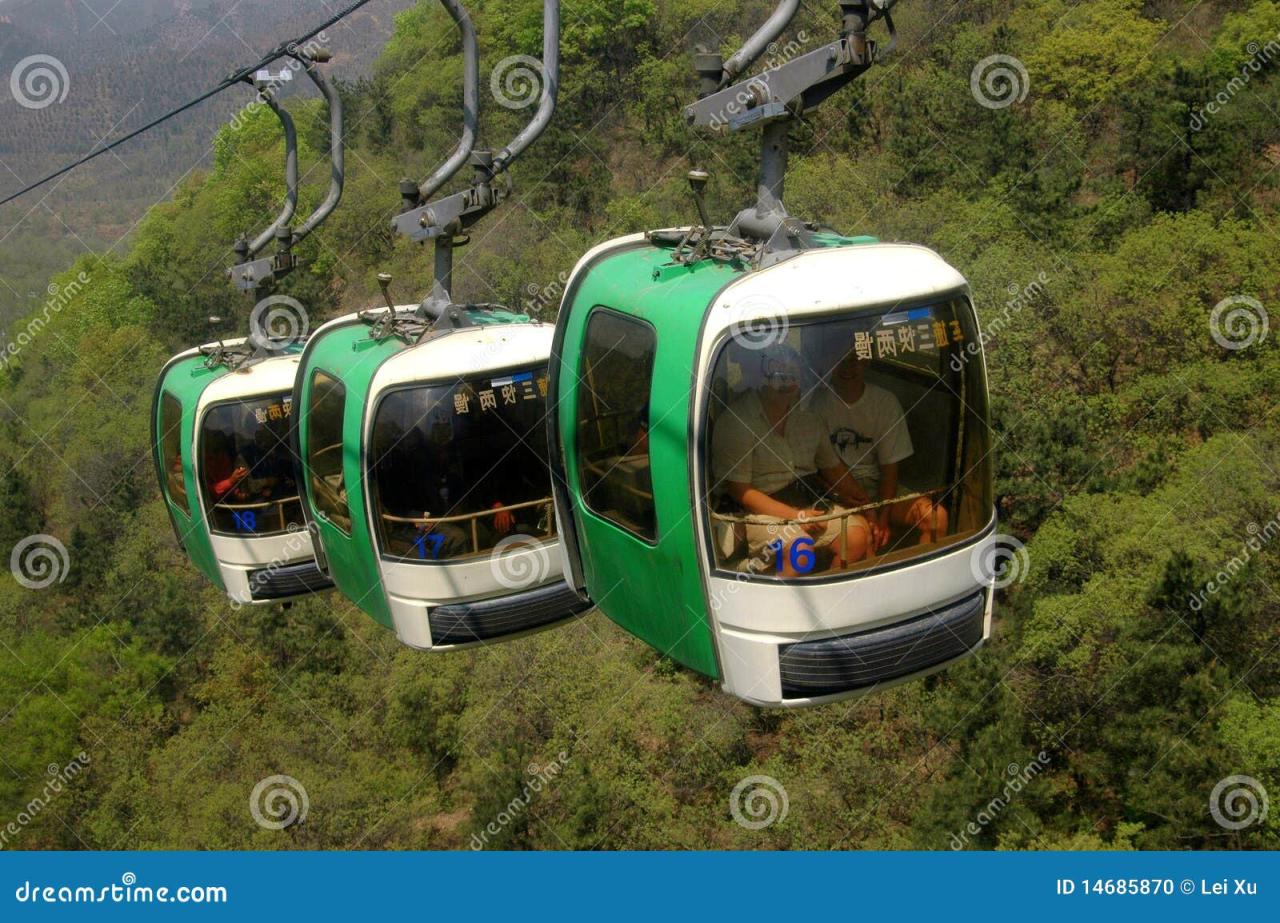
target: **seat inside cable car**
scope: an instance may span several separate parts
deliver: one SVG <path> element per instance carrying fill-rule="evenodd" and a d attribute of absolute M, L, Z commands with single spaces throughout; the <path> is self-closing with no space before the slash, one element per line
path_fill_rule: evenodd
<path fill-rule="evenodd" d="M 555 537 L 555 521 L 547 471 L 545 424 L 547 369 L 543 366 L 445 384 L 416 385 L 392 391 L 381 399 L 375 411 L 369 460 L 378 543 L 383 557 L 403 562 L 447 561 L 482 555 L 501 545 L 530 544 Z"/>
<path fill-rule="evenodd" d="M 973 334 L 966 301 L 954 300 L 794 325 L 767 344 L 728 339 L 718 355 L 711 380 L 706 437 L 706 486 L 713 553 L 718 569 L 767 578 L 790 579 L 856 572 L 909 560 L 964 541 L 984 527 L 991 503 L 986 495 L 986 413 L 981 359 L 964 348 Z"/>
<path fill-rule="evenodd" d="M 250 537 L 273 535 L 304 527 L 290 446 L 288 429 L 292 408 L 292 395 L 285 393 L 213 405 L 204 415 L 200 428 L 200 471 L 203 499 L 211 529 L 216 533 Z"/>

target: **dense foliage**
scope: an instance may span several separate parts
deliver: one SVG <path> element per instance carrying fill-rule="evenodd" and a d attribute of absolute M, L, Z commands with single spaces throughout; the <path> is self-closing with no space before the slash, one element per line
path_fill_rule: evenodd
<path fill-rule="evenodd" d="M 147 414 L 155 375 L 169 352 L 209 336 L 209 314 L 242 320 L 248 309 L 220 277 L 247 214 L 266 218 L 277 194 L 279 146 L 265 117 L 219 134 L 213 166 L 148 213 L 123 256 L 84 259 L 56 281 L 65 292 L 81 271 L 90 279 L 0 374 L 0 536 L 5 551 L 34 531 L 60 536 L 71 553 L 67 580 L 35 592 L 0 574 L 0 823 L 28 810 L 55 770 L 83 751 L 89 765 L 9 840 L 6 847 L 464 847 L 506 810 L 491 847 L 1148 848 L 1280 847 L 1275 816 L 1236 832 L 1214 823 L 1208 801 L 1219 779 L 1248 774 L 1280 798 L 1280 564 L 1267 527 L 1280 513 L 1277 331 L 1244 349 L 1225 349 L 1210 333 L 1210 312 L 1229 296 L 1280 305 L 1279 74 L 1265 48 L 1280 35 L 1280 4 L 1269 0 L 1023 0 L 903 0 L 900 44 L 891 61 L 798 124 L 788 197 L 791 209 L 844 230 L 933 246 L 971 279 L 985 328 L 997 428 L 999 508 L 1006 528 L 1028 543 L 1027 576 L 1002 592 L 994 641 L 966 666 L 855 702 L 800 712 L 756 711 L 655 655 L 598 615 L 521 642 L 452 657 L 415 654 L 332 595 L 283 609 L 232 612 L 179 556 L 159 502 L 147 448 Z M 456 271 L 461 294 L 536 305 L 589 246 L 612 235 L 692 220 L 683 174 L 693 163 L 713 170 L 711 208 L 726 218 L 750 195 L 754 138 L 707 141 L 684 129 L 679 105 L 694 94 L 688 51 L 694 41 L 728 47 L 769 3 L 567 0 L 561 112 L 554 126 L 514 171 L 515 196 L 478 228 Z M 453 144 L 460 64 L 455 33 L 432 2 L 405 12 L 370 78 L 346 87 L 353 150 L 346 204 L 305 247 L 308 265 L 284 286 L 321 317 L 374 301 L 376 272 L 392 271 L 400 300 L 413 300 L 428 278 L 430 254 L 389 234 L 401 174 L 421 174 Z M 539 0 L 474 0 L 487 74 L 503 57 L 540 51 Z M 255 825 L 247 804 L 255 783 L 276 773 L 296 777 L 309 793 L 307 820 L 278 832 Z M 757 832 L 731 820 L 728 795 L 740 778 L 772 775 L 789 793 L 787 818 Z M 997 52 L 1019 58 L 1031 81 L 1025 100 L 1001 109 L 978 105 L 969 82 L 976 63 Z M 312 203 L 323 193 L 323 124 L 314 104 L 299 106 Z M 834 4 L 807 4 L 800 23 L 811 43 L 835 32 Z M 488 106 L 486 134 L 500 144 L 526 114 Z M 547 766 L 564 754 L 562 770 L 529 797 L 530 765 Z"/>

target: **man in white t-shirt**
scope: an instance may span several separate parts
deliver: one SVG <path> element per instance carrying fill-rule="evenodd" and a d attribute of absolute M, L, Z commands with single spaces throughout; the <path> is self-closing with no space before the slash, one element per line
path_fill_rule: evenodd
<path fill-rule="evenodd" d="M 851 348 L 828 376 L 827 387 L 820 387 L 808 403 L 809 409 L 819 419 L 830 446 L 849 471 L 858 489 L 873 501 L 893 500 L 898 490 L 899 463 L 913 454 L 914 450 L 901 404 L 890 391 L 866 381 L 866 371 L 871 361 L 859 358 Z M 868 516 L 872 522 L 874 544 L 878 550 L 888 543 L 891 525 L 917 529 L 921 545 L 932 543 L 947 534 L 947 511 L 927 496 L 882 506 Z"/>
<path fill-rule="evenodd" d="M 809 566 L 795 566 L 807 558 L 795 555 L 794 542 L 807 536 L 812 541 L 808 548 L 830 549 L 834 556 L 832 567 L 846 566 L 865 558 L 871 544 L 871 525 L 862 515 L 811 523 L 806 520 L 845 510 L 839 504 L 827 511 L 814 506 L 825 490 L 821 482 L 812 487 L 807 483 L 821 475 L 824 482 L 841 481 L 848 472 L 834 455 L 816 417 L 799 405 L 801 358 L 791 348 L 780 343 L 760 352 L 762 385 L 730 404 L 718 418 L 712 440 L 712 464 L 714 481 L 749 517 L 745 528 L 749 557 L 768 565 L 778 561 L 777 572 L 788 579 L 811 571 L 813 558 L 808 558 Z M 842 502 L 860 499 L 835 490 Z M 847 522 L 843 543 L 839 524 Z"/>

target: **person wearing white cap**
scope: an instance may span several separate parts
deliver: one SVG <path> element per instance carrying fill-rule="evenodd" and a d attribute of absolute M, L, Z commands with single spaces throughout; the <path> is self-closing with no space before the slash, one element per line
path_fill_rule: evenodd
<path fill-rule="evenodd" d="M 815 559 L 794 553 L 797 542 L 831 552 L 833 568 L 848 566 L 865 558 L 870 548 L 871 524 L 861 515 L 815 522 L 809 520 L 846 509 L 838 505 L 827 511 L 818 506 L 828 492 L 823 482 L 852 485 L 852 478 L 825 437 L 819 419 L 801 406 L 799 398 L 803 364 L 799 355 L 790 347 L 779 343 L 759 352 L 761 383 L 728 406 L 716 424 L 712 442 L 712 470 L 717 483 L 749 520 L 745 528 L 749 558 L 767 565 L 777 562 L 776 573 L 791 579 L 813 570 L 796 564 Z M 866 501 L 865 495 L 843 487 L 835 495 L 851 504 Z M 842 522 L 846 523 L 844 542 L 840 542 Z"/>

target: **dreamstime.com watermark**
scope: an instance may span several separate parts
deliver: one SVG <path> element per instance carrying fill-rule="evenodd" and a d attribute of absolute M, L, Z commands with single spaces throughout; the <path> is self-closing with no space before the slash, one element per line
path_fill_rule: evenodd
<path fill-rule="evenodd" d="M 971 573 L 978 583 L 1000 589 L 1006 588 L 1025 579 L 1031 568 L 1030 553 L 1022 542 L 1014 536 L 1006 534 L 996 534 L 991 541 L 982 543 L 974 547 L 970 554 Z"/>
<path fill-rule="evenodd" d="M 1239 831 L 1255 824 L 1263 823 L 1267 817 L 1269 804 L 1265 787 L 1255 778 L 1245 775 L 1231 775 L 1219 781 L 1212 790 L 1209 799 L 1210 815 L 1219 826 L 1230 831 Z"/>
<path fill-rule="evenodd" d="M 9 365 L 24 348 L 32 343 L 35 339 L 49 324 L 53 316 L 61 313 L 91 282 L 93 278 L 86 272 L 80 271 L 74 279 L 65 286 L 61 286 L 57 283 L 50 283 L 47 289 L 48 297 L 44 304 L 41 312 L 28 320 L 24 328 L 14 337 L 9 340 L 0 351 L 0 368 Z"/>
<path fill-rule="evenodd" d="M 239 610 L 254 600 L 255 592 L 269 586 L 276 575 L 282 568 L 299 564 L 299 556 L 305 551 L 312 550 L 311 533 L 306 527 L 296 523 L 290 523 L 287 527 L 288 536 L 283 551 L 272 559 L 267 566 L 253 571 L 248 583 L 247 595 L 244 599 L 234 598 L 230 599 L 230 605 L 233 610 Z"/>
<path fill-rule="evenodd" d="M 1261 526 L 1251 521 L 1245 529 L 1250 535 L 1242 544 L 1239 552 L 1227 561 L 1212 579 L 1208 580 L 1203 587 L 1190 597 L 1189 604 L 1193 611 L 1199 612 L 1211 596 L 1215 595 L 1221 590 L 1247 566 L 1254 556 L 1258 554 L 1280 534 L 1280 513 Z"/>
<path fill-rule="evenodd" d="M 961 351 L 953 353 L 950 364 L 953 371 L 960 372 L 969 361 L 980 354 L 990 341 L 999 336 L 1024 309 L 1044 297 L 1050 280 L 1045 271 L 1041 271 L 1033 281 L 1024 287 L 1012 282 L 1007 289 L 1011 296 L 1001 313 L 983 325 L 978 338 L 969 340 Z"/>
<path fill-rule="evenodd" d="M 61 767 L 51 763 L 47 768 L 48 778 L 39 794 L 30 800 L 14 819 L 9 822 L 0 831 L 0 848 L 4 848 L 41 814 L 53 799 L 64 791 L 70 782 L 82 773 L 90 762 L 90 758 L 86 752 L 82 751 L 65 765 Z"/>
<path fill-rule="evenodd" d="M 10 75 L 10 89 L 19 106 L 32 110 L 40 110 L 65 101 L 70 91 L 70 81 L 67 69 L 61 60 L 49 54 L 36 54 L 24 58 L 16 64 Z"/>
<path fill-rule="evenodd" d="M 287 775 L 273 775 L 260 780 L 253 789 L 249 798 L 249 808 L 251 816 L 260 827 L 270 830 L 281 830 L 305 822 L 309 809 L 309 799 L 305 786 L 295 778 Z"/>
<path fill-rule="evenodd" d="M 529 283 L 525 288 L 524 293 L 529 300 L 522 302 L 521 309 L 532 317 L 539 318 L 550 313 L 552 308 L 558 308 L 571 273 L 567 270 L 561 272 L 554 281 L 546 285 L 540 286 L 536 283 Z"/>
<path fill-rule="evenodd" d="M 751 775 L 739 781 L 730 794 L 729 801 L 730 813 L 736 823 L 747 830 L 760 830 L 785 820 L 789 812 L 789 797 L 786 788 L 776 778 L 765 775 Z"/>
<path fill-rule="evenodd" d="M 1046 751 L 1042 750 L 1035 755 L 1034 761 L 1024 766 L 1012 762 L 1005 770 L 1009 777 L 1002 787 L 1001 792 L 980 809 L 974 819 L 968 822 L 962 830 L 951 835 L 949 845 L 952 850 L 961 850 L 968 844 L 971 837 L 976 837 L 1002 814 L 1016 795 L 1020 794 L 1027 785 L 1049 765 L 1050 759 Z"/>
<path fill-rule="evenodd" d="M 154 887 L 137 884 L 137 875 L 126 871 L 119 882 L 99 887 L 61 884 L 48 885 L 26 881 L 15 890 L 15 899 L 21 904 L 148 904 L 159 903 L 226 904 L 230 898 L 226 886 L 188 885 Z"/>
<path fill-rule="evenodd" d="M 1210 313 L 1209 324 L 1211 337 L 1221 348 L 1233 351 L 1245 350 L 1265 340 L 1269 331 L 1269 314 L 1259 300 L 1247 295 L 1234 295 L 1221 300 Z"/>
<path fill-rule="evenodd" d="M 776 71 L 797 57 L 809 43 L 810 37 L 805 30 L 799 30 L 794 38 L 781 45 L 771 42 L 766 51 L 764 69 L 742 86 L 720 110 L 713 114 L 708 124 L 709 129 L 716 132 L 729 125 L 762 101 L 770 98 L 769 81 Z"/>
<path fill-rule="evenodd" d="M 521 590 L 539 585 L 546 581 L 552 570 L 551 555 L 545 542 L 535 536 L 526 534 L 516 534 L 504 538 L 496 544 L 490 554 L 490 566 L 491 572 L 500 585 L 509 590 Z"/>
<path fill-rule="evenodd" d="M 36 534 L 24 538 L 15 545 L 10 556 L 10 571 L 17 582 L 26 589 L 41 590 L 65 581 L 70 571 L 70 558 L 66 547 L 57 537 L 46 534 Z"/>
<path fill-rule="evenodd" d="M 543 61 L 528 55 L 513 55 L 501 60 L 491 73 L 490 88 L 494 99 L 505 108 L 516 110 L 526 108 L 541 97 L 546 76 Z"/>
<path fill-rule="evenodd" d="M 233 132 L 239 132 L 252 116 L 278 94 L 283 87 L 292 82 L 294 75 L 305 68 L 304 62 L 297 57 L 286 57 L 282 59 L 284 66 L 279 72 L 272 74 L 263 82 L 254 98 L 237 112 L 230 120 L 230 127 Z M 296 44 L 290 44 L 287 49 L 290 55 L 298 55 L 305 59 L 312 58 L 330 42 L 326 32 L 322 31 L 299 49 Z"/>
<path fill-rule="evenodd" d="M 1018 58 L 1003 54 L 996 54 L 984 58 L 975 65 L 971 73 L 970 86 L 973 97 L 983 107 L 991 109 L 1003 109 L 1025 100 L 1030 90 L 1030 78 L 1025 66 Z"/>
<path fill-rule="evenodd" d="M 1252 80 L 1254 75 L 1258 74 L 1280 54 L 1280 33 L 1262 46 L 1255 42 L 1249 42 L 1244 49 L 1249 56 L 1241 67 L 1238 75 L 1234 77 L 1218 92 L 1201 106 L 1193 106 L 1189 125 L 1193 131 L 1200 132 L 1208 123 L 1209 118 L 1221 112 Z"/>
<path fill-rule="evenodd" d="M 569 754 L 565 751 L 559 751 L 555 760 L 545 765 L 532 763 L 525 769 L 529 779 L 523 784 L 521 793 L 514 798 L 478 833 L 472 833 L 470 848 L 474 851 L 479 851 L 487 846 L 491 838 L 497 835 L 526 811 L 534 796 L 544 790 L 563 770 L 569 760 Z"/>

